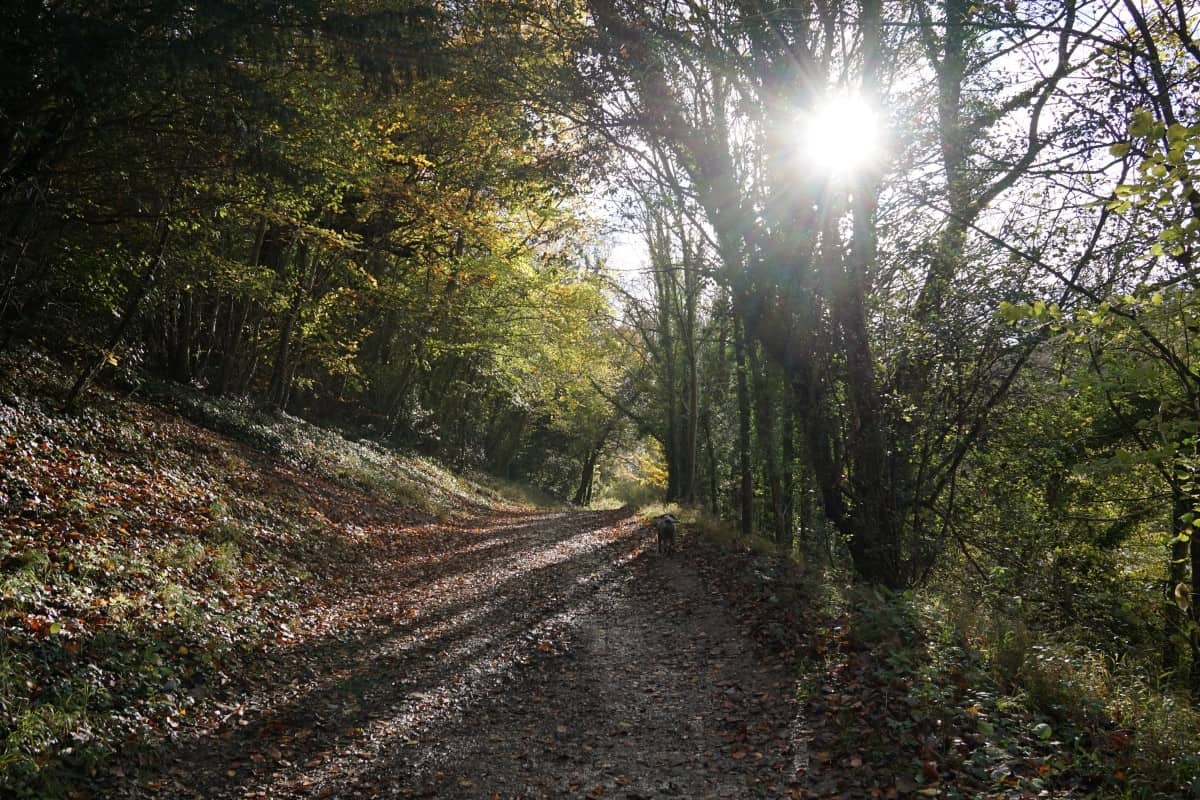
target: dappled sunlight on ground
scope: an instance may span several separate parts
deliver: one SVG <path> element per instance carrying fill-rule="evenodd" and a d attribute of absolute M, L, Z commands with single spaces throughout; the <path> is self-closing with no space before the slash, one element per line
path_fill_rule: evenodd
<path fill-rule="evenodd" d="M 204 786 L 207 796 L 274 797 L 351 786 L 383 756 L 400 759 L 390 786 L 400 794 L 433 757 L 418 746 L 441 726 L 464 715 L 474 703 L 512 683 L 520 666 L 535 657 L 562 650 L 564 633 L 599 586 L 615 577 L 641 552 L 641 527 L 616 512 L 512 515 L 436 535 L 435 524 L 390 532 L 393 537 L 431 538 L 431 552 L 412 558 L 381 559 L 370 572 L 391 569 L 389 582 L 374 582 L 309 612 L 294 625 L 298 641 L 276 648 L 263 671 L 263 690 L 232 697 L 196 736 L 178 741 L 165 756 L 164 772 L 142 782 L 143 787 L 167 796 L 189 796 L 192 786 Z M 306 637 L 320 628 L 324 635 Z"/>

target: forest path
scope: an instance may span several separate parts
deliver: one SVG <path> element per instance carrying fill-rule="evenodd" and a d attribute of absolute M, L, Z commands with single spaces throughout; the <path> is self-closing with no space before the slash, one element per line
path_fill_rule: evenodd
<path fill-rule="evenodd" d="M 391 578 L 303 615 L 297 642 L 272 651 L 248 691 L 223 697 L 217 712 L 174 742 L 155 768 L 117 767 L 102 796 L 228 798 L 517 797 L 726 798 L 793 796 L 787 780 L 796 774 L 788 732 L 794 715 L 789 678 L 777 666 L 761 661 L 716 590 L 707 586 L 684 533 L 681 551 L 668 558 L 653 552 L 651 530 L 623 512 L 515 512 L 482 517 L 457 527 L 452 535 L 427 536 L 422 547 L 404 546 L 383 564 L 359 567 Z"/>

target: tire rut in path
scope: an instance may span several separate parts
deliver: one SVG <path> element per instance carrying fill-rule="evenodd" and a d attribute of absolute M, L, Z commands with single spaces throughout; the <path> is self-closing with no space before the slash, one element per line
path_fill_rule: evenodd
<path fill-rule="evenodd" d="M 464 546 L 463 536 L 420 559 L 396 558 L 391 593 L 363 593 L 356 610 L 339 601 L 337 614 L 379 619 L 364 630 L 330 630 L 304 645 L 272 654 L 255 687 L 236 701 L 243 711 L 170 746 L 155 774 L 123 770 L 131 778 L 101 790 L 105 797 L 306 798 L 440 797 L 464 798 L 619 797 L 753 798 L 790 796 L 787 780 L 796 775 L 787 734 L 794 714 L 789 680 L 776 666 L 764 664 L 686 550 L 666 559 L 651 551 L 651 533 L 630 517 L 574 511 L 477 521 L 482 550 Z M 412 613 L 379 617 L 376 610 L 398 605 Z"/>

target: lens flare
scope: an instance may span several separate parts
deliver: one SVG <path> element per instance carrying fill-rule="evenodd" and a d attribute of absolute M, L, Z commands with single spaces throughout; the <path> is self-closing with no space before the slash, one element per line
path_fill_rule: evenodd
<path fill-rule="evenodd" d="M 860 95 L 849 93 L 840 93 L 828 97 L 809 110 L 801 114 L 799 120 L 799 134 L 800 152 L 806 166 L 834 176 L 850 176 L 879 161 L 883 153 L 882 119 L 879 113 Z"/>

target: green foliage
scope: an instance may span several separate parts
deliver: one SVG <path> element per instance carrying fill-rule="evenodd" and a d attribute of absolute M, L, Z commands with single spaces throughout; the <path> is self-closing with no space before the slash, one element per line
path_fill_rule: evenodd
<path fill-rule="evenodd" d="M 1195 711 L 1167 696 L 1126 662 L 1040 634 L 1012 604 L 968 603 L 950 607 L 915 595 L 901 597 L 859 587 L 844 593 L 845 611 L 817 630 L 812 646 L 817 664 L 829 684 L 809 702 L 820 704 L 831 692 L 842 700 L 844 740 L 826 739 L 840 753 L 865 753 L 868 763 L 911 764 L 916 787 L 940 772 L 942 785 L 966 796 L 992 791 L 1074 791 L 1085 785 L 1099 797 L 1160 798 L 1191 795 L 1196 772 L 1194 740 L 1200 720 Z"/>
<path fill-rule="evenodd" d="M 603 501 L 637 508 L 653 506 L 661 501 L 666 486 L 667 478 L 661 447 L 653 440 L 644 440 L 628 444 L 620 450 L 615 449 L 602 459 L 599 469 L 597 496 Z"/>
<path fill-rule="evenodd" d="M 599 276 L 585 264 L 592 242 L 576 182 L 600 153 L 561 113 L 574 103 L 567 83 L 576 23 L 558 9 L 526 7 L 437 8 L 420 3 L 332 10 L 306 1 L 290 8 L 286 23 L 262 4 L 166 2 L 152 9 L 23 5 L 3 35 L 15 59 L 0 88 L 8 113 L 0 129 L 6 148 L 0 217 L 7 232 L 0 262 L 16 269 L 0 288 L 4 319 L 55 352 L 128 371 L 136 387 L 138 369 L 226 394 L 255 397 L 230 429 L 260 446 L 273 447 L 260 402 L 370 431 L 377 440 L 416 445 L 464 466 L 513 460 L 503 436 L 507 417 L 524 413 L 546 425 L 593 427 L 601 404 L 589 393 L 604 306 Z M 562 446 L 564 465 L 577 470 L 581 445 L 570 437 Z M 495 429 L 473 438 L 464 433 L 468 421 L 492 418 Z M 144 318 L 108 345 L 114 319 Z M 532 104 L 520 85 L 540 84 L 543 101 Z"/>
<path fill-rule="evenodd" d="M 483 473 L 469 473 L 470 481 L 478 487 L 478 491 L 486 498 L 497 503 L 510 503 L 522 507 L 532 507 L 548 509 L 566 509 L 567 505 L 562 499 L 534 486 L 504 479 Z"/>
<path fill-rule="evenodd" d="M 715 516 L 701 508 L 687 507 L 681 508 L 674 504 L 665 505 L 655 504 L 638 509 L 640 516 L 650 518 L 669 512 L 677 515 L 688 534 L 701 538 L 725 550 L 757 554 L 761 556 L 782 557 L 786 559 L 789 554 L 781 553 L 778 543 L 767 537 L 757 534 L 743 536 L 732 522 Z M 777 596 L 771 603 L 781 602 Z"/>
<path fill-rule="evenodd" d="M 1200 218 L 1194 214 L 1189 196 L 1194 190 L 1194 177 L 1200 167 L 1200 123 L 1189 125 L 1159 121 L 1147 108 L 1136 108 L 1128 127 L 1130 141 L 1115 143 L 1110 150 L 1115 157 L 1124 158 L 1136 149 L 1141 158 L 1137 166 L 1137 180 L 1120 184 L 1114 190 L 1115 197 L 1107 207 L 1121 213 L 1128 213 L 1138 206 L 1154 209 L 1164 220 L 1148 256 L 1181 258 L 1197 243 L 1200 232 Z"/>

